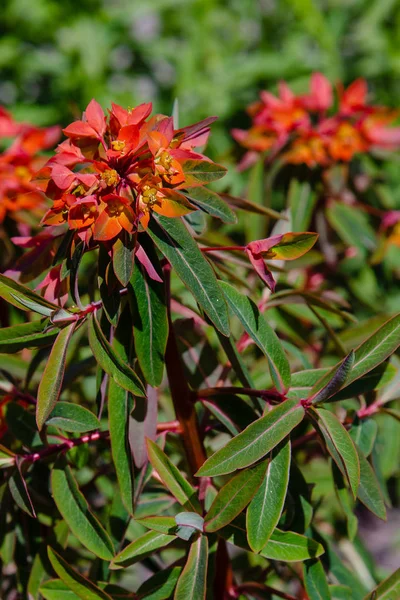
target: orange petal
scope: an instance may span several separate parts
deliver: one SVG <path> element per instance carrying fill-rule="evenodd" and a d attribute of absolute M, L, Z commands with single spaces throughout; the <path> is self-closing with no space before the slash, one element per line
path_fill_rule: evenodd
<path fill-rule="evenodd" d="M 110 240 L 120 233 L 122 227 L 116 218 L 110 218 L 104 209 L 97 219 L 94 225 L 94 239 L 101 241 L 105 241 Z"/>

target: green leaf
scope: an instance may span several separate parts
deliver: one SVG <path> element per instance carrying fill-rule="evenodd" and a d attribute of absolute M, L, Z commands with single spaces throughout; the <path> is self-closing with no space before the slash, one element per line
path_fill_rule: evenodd
<path fill-rule="evenodd" d="M 79 596 L 69 589 L 65 583 L 60 579 L 50 579 L 41 585 L 39 591 L 44 600 L 79 600 Z"/>
<path fill-rule="evenodd" d="M 148 517 L 140 518 L 136 518 L 135 521 L 140 524 L 153 531 L 170 535 L 176 535 L 177 524 L 174 517 L 164 516 L 150 516 Z"/>
<path fill-rule="evenodd" d="M 368 457 L 372 452 L 378 429 L 378 425 L 376 421 L 370 418 L 358 419 L 360 418 L 356 417 L 349 432 L 352 439 L 364 456 Z"/>
<path fill-rule="evenodd" d="M 48 547 L 48 556 L 54 570 L 61 579 L 77 596 L 83 600 L 112 600 L 111 596 L 102 590 L 89 580 L 76 571 L 58 554 L 52 548 Z"/>
<path fill-rule="evenodd" d="M 218 194 L 204 187 L 194 187 L 192 188 L 187 188 L 183 191 L 185 195 L 191 203 L 199 208 L 204 212 L 212 216 L 219 218 L 223 223 L 232 224 L 238 222 L 235 214 L 226 203 L 222 200 Z"/>
<path fill-rule="evenodd" d="M 115 556 L 110 565 L 110 569 L 129 566 L 137 562 L 139 562 L 152 553 L 165 547 L 178 538 L 173 535 L 169 535 L 153 531 L 149 531 L 132 542 L 118 554 Z"/>
<path fill-rule="evenodd" d="M 142 584 L 136 592 L 141 600 L 168 600 L 172 595 L 179 577 L 182 571 L 182 567 L 176 566 L 158 572 Z"/>
<path fill-rule="evenodd" d="M 149 439 L 146 440 L 149 460 L 152 466 L 157 472 L 166 487 L 176 499 L 184 507 L 200 514 L 202 513 L 202 509 L 197 497 L 197 492 L 183 476 L 179 470 L 170 460 L 157 444 Z"/>
<path fill-rule="evenodd" d="M 149 277 L 143 268 L 136 262 L 128 290 L 130 306 L 132 314 L 135 350 L 141 369 L 148 384 L 154 387 L 160 385 L 164 370 L 164 358 L 168 334 L 168 324 L 164 288 L 164 283 L 155 281 Z"/>
<path fill-rule="evenodd" d="M 25 348 L 35 348 L 50 345 L 57 336 L 58 330 L 54 329 L 47 331 L 46 330 L 50 323 L 49 319 L 43 319 L 20 324 L 9 327 L 0 328 L 0 352 L 9 353 L 17 352 Z"/>
<path fill-rule="evenodd" d="M 231 206 L 233 206 L 250 213 L 271 217 L 278 220 L 288 220 L 286 216 L 270 208 L 260 204 L 238 197 L 236 197 L 226 193 L 221 193 L 220 196 L 223 199 Z"/>
<path fill-rule="evenodd" d="M 253 464 L 262 458 L 284 439 L 304 418 L 304 410 L 297 400 L 287 400 L 274 408 L 264 416 L 258 419 L 251 424 L 242 432 L 231 440 L 207 460 L 195 475 L 212 477 L 230 473 L 236 470 Z"/>
<path fill-rule="evenodd" d="M 354 497 L 356 497 L 360 479 L 360 466 L 357 451 L 349 434 L 345 428 L 333 413 L 325 409 L 320 408 L 315 411 L 310 411 L 311 416 L 316 420 L 319 430 L 325 442 L 327 449 L 345 478 L 348 482 L 351 490 Z"/>
<path fill-rule="evenodd" d="M 227 306 L 212 267 L 203 255 L 181 220 L 177 218 L 168 218 L 159 216 L 150 220 L 149 227 L 147 231 L 161 252 L 169 261 L 179 277 L 192 293 L 195 299 L 204 310 L 214 324 L 224 335 L 229 336 L 230 332 Z"/>
<path fill-rule="evenodd" d="M 329 585 L 329 589 L 332 599 L 333 600 L 353 600 L 352 591 L 353 590 L 349 587 L 344 585 L 338 584 L 332 584 L 334 585 Z"/>
<path fill-rule="evenodd" d="M 185 566 L 178 580 L 174 596 L 174 600 L 205 600 L 206 596 L 207 565 L 208 561 L 208 539 L 204 536 L 199 536 L 191 545 L 187 561 Z"/>
<path fill-rule="evenodd" d="M 290 387 L 290 368 L 288 360 L 279 340 L 275 333 L 260 313 L 255 303 L 249 298 L 241 294 L 234 288 L 230 285 L 224 282 L 221 286 L 224 292 L 229 305 L 232 310 L 239 319 L 249 335 L 259 347 L 265 355 L 267 359 L 271 376 L 275 385 L 279 391 L 284 392 Z"/>
<path fill-rule="evenodd" d="M 291 212 L 292 230 L 295 232 L 307 231 L 310 224 L 317 197 L 317 195 L 311 188 L 310 183 L 306 182 L 299 182 L 298 180 L 292 179 L 290 183 L 288 194 L 288 201 Z"/>
<path fill-rule="evenodd" d="M 36 413 L 36 420 L 39 430 L 41 430 L 45 422 L 52 411 L 60 395 L 64 376 L 66 356 L 69 343 L 77 322 L 72 322 L 60 331 L 54 343 L 47 362 L 39 385 L 37 398 Z"/>
<path fill-rule="evenodd" d="M 266 475 L 261 485 L 252 500 L 247 510 L 246 521 L 247 536 L 249 544 L 253 551 L 257 553 L 264 547 L 278 523 L 282 513 L 285 501 L 289 479 L 291 456 L 291 451 L 290 440 L 287 439 L 272 450 L 269 460 Z"/>
<path fill-rule="evenodd" d="M 31 499 L 29 493 L 26 483 L 19 468 L 16 468 L 9 479 L 9 488 L 12 496 L 18 507 L 26 513 L 32 518 L 36 518 L 36 513 Z"/>
<path fill-rule="evenodd" d="M 114 554 L 114 549 L 111 540 L 101 524 L 90 510 L 85 498 L 79 489 L 69 466 L 64 464 L 63 461 L 56 461 L 51 473 L 51 488 L 53 497 L 59 511 L 65 520 L 72 532 L 85 547 L 96 555 L 104 560 L 111 560 Z"/>
<path fill-rule="evenodd" d="M 134 253 L 135 243 L 133 243 L 129 240 L 127 235 L 124 235 L 124 239 L 117 238 L 112 247 L 112 254 L 113 268 L 115 275 L 122 286 L 126 286 L 128 283 L 132 275 L 134 262 Z"/>
<path fill-rule="evenodd" d="M 322 403 L 330 399 L 336 392 L 342 388 L 351 371 L 354 361 L 355 356 L 354 351 L 351 351 L 335 369 L 330 372 L 330 380 L 326 382 L 322 388 L 319 388 L 319 382 L 315 385 L 316 390 L 312 389 L 310 399 L 313 405 L 317 405 L 318 403 Z"/>
<path fill-rule="evenodd" d="M 309 600 L 331 600 L 331 594 L 329 588 L 328 583 L 324 569 L 320 561 L 316 559 L 311 560 L 303 563 L 303 578 L 304 584 Z"/>
<path fill-rule="evenodd" d="M 90 411 L 84 407 L 76 404 L 65 402 L 58 402 L 46 422 L 47 425 L 52 425 L 68 432 L 84 432 L 91 431 L 100 427 L 100 423 L 96 416 Z"/>
<path fill-rule="evenodd" d="M 126 390 L 120 387 L 114 380 L 110 379 L 108 391 L 108 416 L 112 457 L 115 469 L 122 500 L 125 507 L 131 515 L 134 509 L 134 482 L 133 461 L 129 443 L 128 431 L 129 423 L 129 416 L 133 408 L 133 400 Z"/>
<path fill-rule="evenodd" d="M 12 279 L 0 274 L 0 297 L 20 309 L 25 310 L 32 310 L 47 317 L 51 316 L 52 312 L 59 309 L 58 306 L 49 302 L 25 286 L 17 282 Z"/>
<path fill-rule="evenodd" d="M 204 532 L 204 519 L 198 513 L 190 512 L 182 512 L 175 515 L 175 519 L 177 527 L 176 535 L 182 539 L 189 540 L 197 531 Z"/>
<path fill-rule="evenodd" d="M 96 360 L 102 369 L 121 387 L 135 395 L 141 397 L 145 396 L 145 391 L 142 383 L 136 374 L 129 365 L 124 362 L 112 348 L 101 329 L 94 314 L 89 316 L 88 327 L 89 343 Z"/>
<path fill-rule="evenodd" d="M 219 164 L 203 160 L 195 159 L 190 159 L 188 160 L 182 161 L 181 165 L 185 176 L 185 183 L 190 186 L 198 184 L 206 184 L 217 180 L 223 177 L 226 173 L 227 169 Z"/>
<path fill-rule="evenodd" d="M 297 233 L 289 232 L 281 235 L 282 239 L 265 252 L 265 256 L 267 259 L 280 260 L 294 260 L 301 257 L 313 247 L 318 238 L 318 233 L 306 232 Z"/>
<path fill-rule="evenodd" d="M 360 465 L 360 484 L 358 490 L 358 499 L 373 513 L 382 520 L 386 520 L 386 510 L 382 493 L 376 476 L 370 464 L 358 447 L 357 448 Z"/>
<path fill-rule="evenodd" d="M 400 568 L 378 585 L 375 589 L 365 596 L 364 600 L 398 600 L 400 597 Z"/>
<path fill-rule="evenodd" d="M 344 389 L 357 380 L 374 369 L 395 352 L 400 345 L 400 314 L 389 320 L 356 349 L 354 363 L 345 383 Z M 320 390 L 330 378 L 337 368 L 336 366 L 324 377 L 320 379 L 319 385 Z"/>
<path fill-rule="evenodd" d="M 361 211 L 356 207 L 348 205 L 342 202 L 331 202 L 326 211 L 328 219 L 331 225 L 346 244 L 350 246 L 357 246 L 364 257 L 367 250 L 373 250 L 376 245 L 376 235 L 373 229 L 369 223 L 368 216 L 365 212 Z"/>
<path fill-rule="evenodd" d="M 301 561 L 317 557 L 324 553 L 324 549 L 322 545 L 314 540 L 302 535 L 292 532 L 275 529 L 266 545 L 260 552 L 261 556 L 273 560 L 277 560 L 287 562 Z"/>
<path fill-rule="evenodd" d="M 268 462 L 264 461 L 254 467 L 241 471 L 226 483 L 218 493 L 213 502 L 205 518 L 205 530 L 210 533 L 220 529 L 232 521 L 245 508 L 259 488 L 265 476 Z"/>
<path fill-rule="evenodd" d="M 218 421 L 223 424 L 230 433 L 235 436 L 240 433 L 240 431 L 230 418 L 217 405 L 212 402 L 203 399 L 202 403 Z"/>
<path fill-rule="evenodd" d="M 336 494 L 342 509 L 346 517 L 347 525 L 347 534 L 350 540 L 354 540 L 357 533 L 358 525 L 358 519 L 355 513 L 355 502 L 349 491 L 342 474 L 333 460 L 332 463 L 332 470 Z"/>
<path fill-rule="evenodd" d="M 12 465 L 15 464 L 15 454 L 10 450 L 1 444 L 0 445 L 0 469 L 5 468 L 7 468 Z"/>

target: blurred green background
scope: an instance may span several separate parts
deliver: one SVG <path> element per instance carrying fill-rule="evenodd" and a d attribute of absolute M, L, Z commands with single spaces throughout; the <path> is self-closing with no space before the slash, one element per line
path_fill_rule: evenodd
<path fill-rule="evenodd" d="M 170 113 L 174 99 L 179 99 L 181 125 L 215 114 L 221 120 L 213 129 L 211 152 L 219 156 L 228 154 L 232 144 L 229 134 L 230 126 L 247 123 L 242 111 L 262 87 L 274 90 L 279 77 L 288 80 L 297 91 L 305 90 L 309 73 L 318 69 L 335 81 L 342 80 L 347 83 L 359 76 L 367 77 L 376 101 L 397 106 L 400 93 L 400 0 L 12 0 L 2 0 L 0 24 L 0 103 L 10 107 L 16 116 L 40 124 L 67 123 L 83 109 L 93 96 L 105 107 L 112 101 L 131 106 L 151 98 L 158 112 Z"/>

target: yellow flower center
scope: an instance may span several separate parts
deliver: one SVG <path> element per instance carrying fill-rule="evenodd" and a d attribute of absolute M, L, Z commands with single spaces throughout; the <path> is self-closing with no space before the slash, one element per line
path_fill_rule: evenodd
<path fill-rule="evenodd" d="M 101 175 L 102 182 L 103 180 L 107 186 L 108 187 L 115 186 L 119 181 L 119 176 L 116 170 L 112 169 L 111 169 L 104 171 Z"/>
<path fill-rule="evenodd" d="M 157 196 L 158 192 L 157 188 L 152 187 L 148 185 L 143 186 L 142 196 L 142 200 L 146 205 L 150 207 L 154 205 L 157 201 Z"/>
<path fill-rule="evenodd" d="M 30 179 L 31 175 L 30 172 L 28 168 L 24 166 L 19 166 L 15 168 L 15 172 L 16 176 L 22 179 Z"/>
<path fill-rule="evenodd" d="M 108 203 L 107 212 L 108 212 L 110 217 L 119 217 L 122 212 L 124 207 L 123 204 L 117 201 L 112 201 Z"/>
<path fill-rule="evenodd" d="M 80 183 L 72 192 L 72 194 L 76 196 L 80 196 L 85 194 L 85 188 Z"/>
<path fill-rule="evenodd" d="M 161 165 L 168 172 L 171 168 L 172 160 L 173 160 L 171 156 L 168 152 L 164 150 L 156 159 L 156 163 Z"/>
<path fill-rule="evenodd" d="M 121 140 L 114 140 L 116 141 L 112 141 L 111 143 L 113 150 L 122 152 L 125 148 L 125 141 Z"/>

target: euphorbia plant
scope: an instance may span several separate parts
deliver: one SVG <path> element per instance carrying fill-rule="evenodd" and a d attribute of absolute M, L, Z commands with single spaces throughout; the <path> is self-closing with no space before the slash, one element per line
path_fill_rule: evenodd
<path fill-rule="evenodd" d="M 151 105 L 125 110 L 114 104 L 106 119 L 98 103 L 91 101 L 83 118 L 64 129 L 67 139 L 34 179 L 53 203 L 42 219 L 45 230 L 29 242 L 33 248 L 20 258 L 18 265 L 0 278 L 2 312 L 9 325 L 0 330 L 2 414 L 1 558 L 3 565 L 2 596 L 12 598 L 15 591 L 29 598 L 140 598 L 189 600 L 241 598 L 362 598 L 369 588 L 353 577 L 336 553 L 335 512 L 321 513 L 306 479 L 316 459 L 329 470 L 349 524 L 349 539 L 357 535 L 353 506 L 359 500 L 380 518 L 385 518 L 385 486 L 369 462 L 377 434 L 376 416 L 396 418 L 395 410 L 386 407 L 396 396 L 397 363 L 389 359 L 400 343 L 400 317 L 393 316 L 373 332 L 360 328 L 347 341 L 329 345 L 330 319 L 351 320 L 339 295 L 317 295 L 304 288 L 300 258 L 310 250 L 319 236 L 309 232 L 291 232 L 283 218 L 268 238 L 222 245 L 218 232 L 205 233 L 204 214 L 235 223 L 233 208 L 280 217 L 247 201 L 210 191 L 205 185 L 221 177 L 225 170 L 195 149 L 206 142 L 213 119 L 180 129 L 169 116 L 150 116 Z M 279 308 L 295 298 L 316 313 L 327 328 L 305 328 L 301 318 L 291 323 L 301 341 L 288 329 L 278 337 L 275 331 Z M 42 275 L 43 296 L 17 281 L 18 276 L 28 282 L 30 270 Z M 275 318 L 269 318 L 268 308 L 275 309 Z M 69 294 L 59 292 L 63 283 Z"/>

